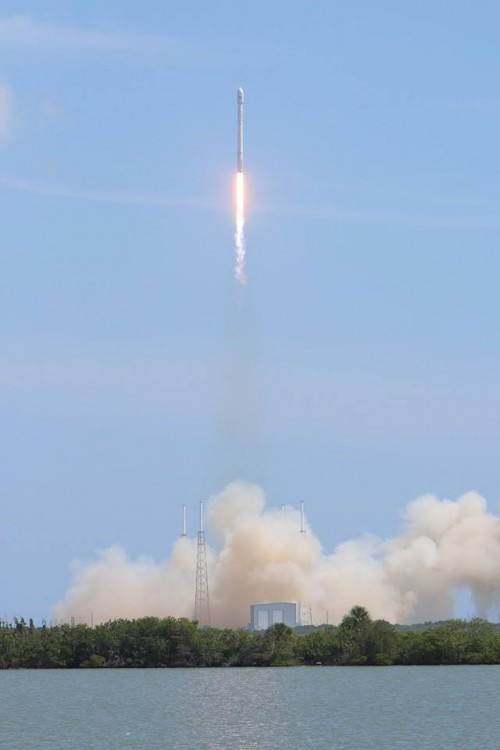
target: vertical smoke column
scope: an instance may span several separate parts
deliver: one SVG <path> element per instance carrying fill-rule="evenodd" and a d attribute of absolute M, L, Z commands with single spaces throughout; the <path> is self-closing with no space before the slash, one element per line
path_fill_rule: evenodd
<path fill-rule="evenodd" d="M 245 252 L 244 229 L 244 185 L 243 162 L 243 112 L 244 96 L 243 89 L 239 88 L 237 92 L 238 116 L 238 143 L 237 162 L 236 185 L 236 205 L 235 228 L 235 277 L 237 281 L 243 284 L 246 282 L 245 269 Z"/>

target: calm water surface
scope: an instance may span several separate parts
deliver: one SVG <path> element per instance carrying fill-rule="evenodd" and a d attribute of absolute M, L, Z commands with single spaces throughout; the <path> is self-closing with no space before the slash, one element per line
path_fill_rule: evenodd
<path fill-rule="evenodd" d="M 468 667 L 317 668 L 147 670 L 0 671 L 0 747 L 12 750 L 282 750 L 371 750 L 500 750 L 500 667 L 472 666 Z"/>

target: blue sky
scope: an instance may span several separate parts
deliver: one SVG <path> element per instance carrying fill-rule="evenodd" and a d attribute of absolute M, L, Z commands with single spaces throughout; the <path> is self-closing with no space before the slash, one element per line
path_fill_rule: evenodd
<path fill-rule="evenodd" d="M 241 473 L 262 484 L 272 504 L 306 502 L 308 518 L 328 551 L 341 540 L 369 531 L 384 536 L 397 532 L 404 503 L 427 490 L 452 499 L 471 488 L 483 493 L 494 511 L 499 497 L 499 176 L 500 59 L 497 36 L 500 10 L 492 3 L 301 2 L 7 2 L 0 15 L 0 212 L 2 271 L 0 275 L 0 503 L 0 614 L 45 617 L 65 590 L 72 558 L 90 559 L 95 549 L 120 542 L 131 555 L 165 556 L 179 532 L 180 503 L 192 507 Z M 249 193 L 246 230 L 249 284 L 242 294 L 234 285 L 232 183 L 236 157 L 236 87 L 245 88 L 245 160 Z"/>

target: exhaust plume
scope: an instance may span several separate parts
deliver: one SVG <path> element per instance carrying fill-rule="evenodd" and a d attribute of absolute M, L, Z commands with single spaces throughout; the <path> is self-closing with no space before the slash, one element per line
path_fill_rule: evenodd
<path fill-rule="evenodd" d="M 244 209 L 244 176 L 243 172 L 236 172 L 236 201 L 235 224 L 235 278 L 239 283 L 246 284 L 245 265 Z"/>
<path fill-rule="evenodd" d="M 337 622 L 356 604 L 366 607 L 374 617 L 402 623 L 449 618 L 453 616 L 457 591 L 467 588 L 471 591 L 478 614 L 483 617 L 498 612 L 500 588 L 500 518 L 488 512 L 485 499 L 473 491 L 452 501 L 426 495 L 410 502 L 405 509 L 402 532 L 396 538 L 381 540 L 369 535 L 339 544 L 332 554 L 327 553 L 306 522 L 306 534 L 301 534 L 301 512 L 291 507 L 266 508 L 265 494 L 258 486 L 235 481 L 209 500 L 207 520 L 213 545 L 208 557 L 212 623 L 217 626 L 237 627 L 246 625 L 250 603 L 277 601 L 295 601 L 310 604 L 315 623 L 324 622 L 328 611 L 330 621 Z M 196 555 L 196 541 L 182 537 L 174 545 L 170 559 L 158 564 L 146 559 L 130 561 L 123 550 L 115 546 L 98 553 L 97 559 L 74 569 L 73 580 L 63 600 L 53 610 L 54 620 L 89 622 L 92 611 L 96 623 L 119 617 L 131 618 L 148 615 L 186 617 L 193 616 Z"/>

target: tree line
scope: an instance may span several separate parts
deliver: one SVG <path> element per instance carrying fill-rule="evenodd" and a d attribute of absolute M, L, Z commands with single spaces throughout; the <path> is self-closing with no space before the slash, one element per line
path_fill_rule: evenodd
<path fill-rule="evenodd" d="M 500 633 L 495 626 L 481 619 L 447 621 L 424 629 L 401 630 L 385 621 L 372 619 L 366 609 L 357 605 L 344 617 L 339 626 L 324 626 L 302 636 L 281 622 L 262 632 L 211 628 L 200 628 L 196 622 L 186 619 L 146 617 L 134 620 L 117 619 L 94 627 L 67 624 L 37 627 L 32 620 L 17 619 L 12 623 L 0 622 L 0 669 L 63 668 L 110 668 L 197 667 L 329 665 L 362 666 L 465 664 L 500 664 Z"/>

